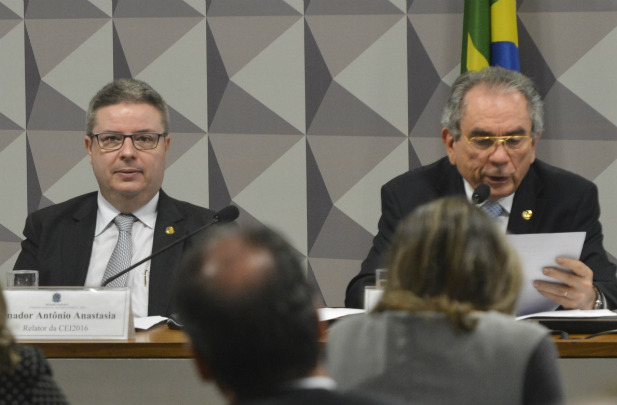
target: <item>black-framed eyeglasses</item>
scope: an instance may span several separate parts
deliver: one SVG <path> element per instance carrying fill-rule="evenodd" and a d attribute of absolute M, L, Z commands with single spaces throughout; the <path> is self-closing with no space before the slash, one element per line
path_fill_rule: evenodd
<path fill-rule="evenodd" d="M 469 138 L 465 135 L 466 142 L 474 149 L 480 152 L 493 151 L 496 147 L 497 143 L 502 142 L 506 150 L 512 152 L 517 152 L 525 150 L 532 144 L 533 140 L 531 136 L 525 135 L 512 135 L 510 136 L 473 136 Z"/>
<path fill-rule="evenodd" d="M 165 133 L 148 132 L 132 134 L 127 135 L 118 133 L 108 132 L 102 132 L 104 133 L 90 134 L 90 138 L 96 138 L 100 149 L 112 151 L 122 149 L 126 137 L 131 138 L 135 149 L 140 150 L 150 150 L 155 149 L 158 145 L 160 137 L 168 135 Z"/>

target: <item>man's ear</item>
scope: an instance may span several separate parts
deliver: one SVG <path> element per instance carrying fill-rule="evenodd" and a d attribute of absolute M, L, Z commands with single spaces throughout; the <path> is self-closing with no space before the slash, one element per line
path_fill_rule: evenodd
<path fill-rule="evenodd" d="M 92 146 L 93 138 L 92 138 L 88 135 L 86 135 L 85 138 L 85 148 L 87 151 L 89 155 L 89 160 L 91 164 L 92 162 Z"/>
<path fill-rule="evenodd" d="M 452 134 L 448 127 L 444 127 L 441 134 L 442 136 L 442 140 L 446 149 L 451 165 L 456 165 L 456 154 L 454 148 L 454 140 Z"/>

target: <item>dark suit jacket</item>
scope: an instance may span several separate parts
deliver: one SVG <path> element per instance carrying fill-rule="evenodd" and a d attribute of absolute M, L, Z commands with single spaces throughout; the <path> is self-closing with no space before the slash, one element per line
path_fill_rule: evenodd
<path fill-rule="evenodd" d="M 580 259 L 594 272 L 594 285 L 605 294 L 610 308 L 617 308 L 617 281 L 615 277 L 616 266 L 609 261 L 603 246 L 603 235 L 599 218 L 600 212 L 597 187 L 591 182 L 573 173 L 554 167 L 536 159 L 515 193 L 507 230 L 512 234 L 573 232 L 582 231 L 587 233 Z M 434 163 L 403 174 L 386 183 L 381 189 L 382 213 L 378 226 L 379 231 L 373 241 L 373 246 L 363 263 L 359 274 L 349 282 L 346 294 L 346 306 L 362 308 L 363 304 L 364 287 L 375 283 L 375 269 L 383 265 L 384 257 L 390 246 L 397 224 L 418 206 L 442 197 L 453 195 L 465 195 L 463 180 L 456 167 L 451 165 L 447 157 Z M 523 219 L 522 212 L 526 210 L 532 210 L 533 214 L 530 220 Z"/>
<path fill-rule="evenodd" d="M 379 395 L 366 392 L 349 392 L 343 393 L 322 389 L 295 389 L 280 392 L 264 398 L 249 400 L 242 400 L 236 403 L 236 405 L 389 405 L 404 405 L 408 403 L 393 397 Z"/>
<path fill-rule="evenodd" d="M 26 238 L 22 243 L 22 250 L 15 264 L 14 269 L 31 269 L 39 271 L 39 285 L 44 286 L 84 286 L 92 250 L 97 216 L 97 191 L 80 196 L 59 204 L 41 209 L 29 215 L 23 233 Z M 161 190 L 159 198 L 154 234 L 152 252 L 156 251 L 209 222 L 214 217 L 214 211 L 171 198 Z M 151 260 L 148 315 L 168 316 L 172 312 L 171 301 L 173 282 L 183 254 L 196 240 L 190 239 L 175 246 Z M 165 231 L 168 226 L 173 226 L 175 232 L 169 236 Z"/>

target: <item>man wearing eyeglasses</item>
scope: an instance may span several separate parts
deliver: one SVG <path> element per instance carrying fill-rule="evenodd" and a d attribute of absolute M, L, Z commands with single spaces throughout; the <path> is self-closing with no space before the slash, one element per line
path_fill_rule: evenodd
<path fill-rule="evenodd" d="M 214 214 L 211 210 L 173 199 L 161 190 L 170 141 L 168 108 L 161 96 L 145 82 L 132 79 L 120 79 L 106 85 L 91 100 L 86 118 L 85 146 L 100 190 L 32 213 L 26 220 L 22 250 L 15 264 L 15 269 L 39 269 L 40 286 L 99 286 L 119 272 L 210 221 Z M 192 243 L 188 240 L 167 251 L 111 282 L 110 286 L 131 286 L 133 313 L 137 316 L 167 315 L 171 313 L 170 305 L 172 284 L 183 253 Z"/>
<path fill-rule="evenodd" d="M 616 266 L 609 261 L 604 250 L 597 187 L 591 182 L 577 175 L 549 165 L 536 159 L 535 153 L 543 128 L 543 103 L 532 81 L 520 73 L 491 66 L 479 72 L 470 72 L 459 77 L 453 84 L 442 118 L 442 139 L 446 148 L 447 156 L 430 165 L 400 175 L 382 187 L 382 216 L 378 225 L 379 231 L 359 274 L 350 282 L 346 294 L 346 307 L 361 307 L 365 286 L 374 284 L 375 269 L 382 266 L 398 222 L 417 207 L 432 200 L 449 195 L 464 194 L 471 200 L 474 189 L 483 183 L 490 187 L 489 201 L 498 225 L 505 231 L 514 234 L 569 232 L 587 232 L 580 260 L 558 258 L 556 265 L 571 269 L 571 273 L 551 266 L 543 270 L 546 275 L 555 278 L 555 283 L 535 281 L 534 285 L 540 293 L 567 309 L 584 309 L 617 308 L 617 282 L 615 278 Z"/>

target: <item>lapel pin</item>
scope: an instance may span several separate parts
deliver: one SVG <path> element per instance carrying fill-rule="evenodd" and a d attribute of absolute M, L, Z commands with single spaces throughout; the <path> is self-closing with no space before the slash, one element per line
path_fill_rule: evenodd
<path fill-rule="evenodd" d="M 530 220 L 533 214 L 532 210 L 526 210 L 522 212 L 522 216 L 524 220 Z"/>
<path fill-rule="evenodd" d="M 169 235 L 171 235 L 175 233 L 175 229 L 171 226 L 170 226 L 166 228 L 165 233 Z"/>

